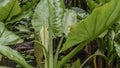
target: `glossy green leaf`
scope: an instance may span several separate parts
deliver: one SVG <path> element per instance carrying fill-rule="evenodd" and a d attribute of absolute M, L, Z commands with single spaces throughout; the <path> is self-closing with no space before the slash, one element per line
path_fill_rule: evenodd
<path fill-rule="evenodd" d="M 50 20 L 49 21 L 51 25 L 50 25 L 52 29 L 54 35 L 57 36 L 61 34 L 62 32 L 63 34 L 63 26 L 64 28 L 63 24 L 64 24 L 63 20 L 65 8 L 63 0 L 53 0 L 53 2 L 51 2 L 51 0 L 48 1 L 50 2 L 48 6 L 49 6 L 49 16 Z"/>
<path fill-rule="evenodd" d="M 47 26 L 48 28 L 48 17 L 49 13 L 48 8 L 48 4 L 47 0 L 41 0 L 35 9 L 35 11 L 33 15 L 32 24 L 35 30 L 36 35 L 39 36 L 39 32 L 40 32 L 42 26 Z"/>
<path fill-rule="evenodd" d="M 20 13 L 21 11 L 21 9 L 19 5 L 18 0 L 0 0 L 0 21 L 7 20 L 8 21 L 14 16 Z"/>
<path fill-rule="evenodd" d="M 12 19 L 11 20 L 6 22 L 7 24 L 15 22 L 20 20 L 24 18 L 29 18 L 32 14 L 33 16 L 33 8 L 35 8 L 35 7 L 38 3 L 39 0 L 30 0 L 32 1 L 28 1 L 26 4 L 22 4 L 21 9 L 21 13 L 16 15 L 17 16 L 12 17 Z"/>
<path fill-rule="evenodd" d="M 33 16 L 32 23 L 32 24 L 34 28 L 36 33 L 37 33 L 38 36 L 42 26 L 46 26 L 48 28 L 52 29 L 53 36 L 57 36 L 63 33 L 67 34 L 65 33 L 67 33 L 66 29 L 70 27 L 71 24 L 72 26 L 72 23 L 76 22 L 76 13 L 71 10 L 65 10 L 65 6 L 64 5 L 63 0 L 53 0 L 55 1 L 51 0 L 46 1 L 48 0 L 41 0 L 39 4 L 37 6 L 35 10 L 35 12 Z"/>
<path fill-rule="evenodd" d="M 100 7 L 94 9 L 90 15 L 85 19 L 79 23 L 76 24 L 72 26 L 68 37 L 66 42 L 63 46 L 62 51 L 64 51 L 73 46 L 75 46 L 75 45 L 80 43 L 83 42 L 91 41 L 97 37 L 107 29 L 113 24 L 115 20 L 117 20 L 118 17 L 120 13 L 120 7 L 119 9 L 120 5 L 120 0 L 112 0 L 108 3 L 107 3 L 104 5 Z"/>
<path fill-rule="evenodd" d="M 12 60 L 21 65 L 25 68 L 31 68 L 33 67 L 29 65 L 20 54 L 16 51 L 12 49 L 7 46 L 4 46 L 0 45 L 0 54 L 4 55 L 5 56 L 11 60 Z"/>
<path fill-rule="evenodd" d="M 50 41 L 53 39 L 46 41 L 49 33 L 51 33 L 51 36 L 55 38 L 57 36 L 61 35 L 63 33 L 67 34 L 68 32 L 66 31 L 70 29 L 66 28 L 71 26 L 69 25 L 72 25 L 72 22 L 77 21 L 72 19 L 76 19 L 76 14 L 72 11 L 68 11 L 66 10 L 65 12 L 65 7 L 63 1 L 64 0 L 41 0 L 40 3 L 39 2 L 36 8 L 35 7 L 35 12 L 34 12 L 32 20 L 32 24 L 35 30 L 35 36 L 37 41 L 40 41 L 47 50 L 49 43 L 48 41 Z M 40 52 L 39 45 L 34 45 L 35 47 L 35 52 L 37 59 L 40 59 L 39 56 L 40 58 L 39 50 Z M 45 27 L 45 30 L 42 30 L 42 27 Z M 52 60 L 50 63 L 51 63 L 50 66 L 52 68 L 52 62 L 51 64 Z M 42 43 L 46 43 L 47 43 L 47 45 L 45 44 Z M 44 38 L 44 39 L 42 38 L 43 36 Z M 51 60 L 53 59 L 48 59 Z M 46 36 L 46 40 L 45 38 Z M 51 56 L 50 58 L 52 58 Z M 37 60 L 39 61 L 41 60 Z M 43 34 L 45 35 L 42 35 Z"/>
<path fill-rule="evenodd" d="M 2 22 L 0 22 L 0 45 L 9 45 L 13 44 L 20 43 L 24 40 L 20 39 L 20 37 L 14 34 L 14 33 L 7 30 Z"/>
<path fill-rule="evenodd" d="M 41 0 L 39 4 L 37 6 L 35 10 L 35 13 L 34 13 L 32 22 L 33 26 L 34 27 L 37 34 L 38 34 L 42 26 L 46 26 L 48 28 L 52 29 L 53 34 L 57 36 L 58 35 L 62 32 L 63 28 L 62 30 L 63 25 L 63 21 L 64 9 L 64 5 L 62 0 L 45 0 Z M 52 2 L 54 1 L 54 3 Z"/>
<path fill-rule="evenodd" d="M 48 11 L 49 13 L 48 8 L 48 4 L 47 0 L 41 0 L 38 4 L 36 8 L 35 7 L 35 11 L 33 15 L 32 22 L 33 27 L 35 30 L 35 40 L 40 41 L 40 43 L 43 43 L 39 40 L 41 40 L 40 37 L 40 32 L 43 25 L 44 27 L 48 28 L 48 13 L 49 15 Z M 35 52 L 33 53 L 35 53 L 36 61 L 37 61 L 37 65 L 40 65 L 42 59 L 43 53 L 42 49 L 41 48 L 38 43 L 35 42 L 34 47 Z"/>

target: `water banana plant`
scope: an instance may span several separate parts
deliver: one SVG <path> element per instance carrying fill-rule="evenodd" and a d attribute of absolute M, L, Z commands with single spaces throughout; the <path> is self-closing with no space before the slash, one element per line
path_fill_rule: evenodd
<path fill-rule="evenodd" d="M 56 68 L 57 66 L 58 60 L 57 62 L 60 46 L 61 48 L 61 41 L 60 44 L 57 49 L 58 50 L 55 55 L 54 57 L 53 54 L 53 39 L 57 38 L 58 37 L 64 36 L 65 33 L 66 37 L 68 35 L 70 26 L 74 23 L 76 23 L 77 19 L 76 21 L 76 13 L 74 11 L 65 9 L 64 3 L 63 0 L 41 0 L 39 4 L 37 6 L 35 10 L 35 13 L 33 15 L 32 24 L 35 30 L 35 34 L 37 37 L 36 41 L 37 40 L 38 41 L 42 44 L 44 48 L 42 48 L 45 58 L 45 66 L 43 67 L 48 68 Z M 39 45 L 34 45 L 35 47 L 39 47 Z M 45 52 L 45 51 L 47 51 L 48 57 Z"/>
<path fill-rule="evenodd" d="M 70 29 L 70 34 L 69 32 L 67 40 L 64 44 L 61 50 L 62 51 L 64 51 L 71 47 L 76 46 L 74 45 L 81 44 L 78 46 L 66 56 L 58 63 L 58 68 L 61 68 L 65 62 L 71 58 L 79 51 L 88 43 L 96 38 L 112 25 L 117 19 L 120 12 L 119 6 L 120 7 L 119 3 L 120 1 L 116 1 L 112 0 L 110 2 L 106 3 L 103 5 L 98 6 L 94 1 L 88 1 L 88 3 L 93 10 L 91 14 L 85 19 L 83 20 L 79 23 L 73 24 L 71 28 Z M 41 29 L 45 24 L 47 28 L 47 31 L 50 33 L 51 37 L 49 37 L 49 40 L 51 40 L 57 36 L 58 36 L 63 33 L 64 29 L 66 25 L 63 25 L 67 23 L 68 22 L 64 22 L 63 17 L 68 18 L 64 16 L 65 10 L 65 6 L 64 8 L 63 1 L 61 0 L 50 0 L 52 1 L 46 0 L 42 0 L 36 9 L 35 13 L 33 17 L 33 21 L 32 22 L 36 32 L 35 33 L 39 36 L 40 33 L 39 32 L 43 29 Z M 52 55 L 48 58 L 52 57 L 51 60 L 53 59 L 53 52 L 51 50 L 53 46 L 51 45 L 47 45 L 48 49 L 45 49 L 49 51 L 49 56 L 52 52 Z M 51 63 L 50 68 L 52 68 L 53 67 Z M 49 59 L 48 63 L 51 62 Z M 51 44 L 50 43 L 50 42 L 46 42 L 47 43 Z M 45 47 L 46 47 L 46 45 L 42 45 Z M 46 31 L 42 32 L 45 33 L 45 32 Z M 45 36 L 48 37 L 48 35 Z M 41 43 L 43 42 L 42 40 Z M 63 30 L 61 30 L 62 28 Z M 45 40 L 43 41 L 45 42 Z M 50 48 L 49 50 L 49 46 Z M 97 6 L 94 6 L 95 5 Z"/>
<path fill-rule="evenodd" d="M 43 51 L 46 50 L 48 55 L 48 56 L 44 53 L 45 59 L 47 59 L 45 63 L 45 68 L 62 68 L 62 66 L 78 52 L 88 43 L 96 38 L 112 25 L 116 20 L 117 22 L 118 17 L 120 13 L 120 8 L 119 10 L 120 4 L 120 0 L 113 0 L 105 2 L 105 4 L 101 5 L 98 4 L 102 1 L 94 1 L 96 2 L 92 1 L 94 0 L 88 1 L 88 5 L 90 5 L 92 11 L 91 12 L 89 16 L 78 23 L 77 24 L 75 13 L 72 14 L 71 10 L 66 9 L 64 5 L 63 0 L 41 0 L 40 2 L 35 9 L 35 12 L 33 16 L 32 22 L 33 28 L 34 26 L 36 36 L 38 37 L 38 41 L 41 43 L 44 48 L 44 49 L 42 48 Z M 52 60 L 54 60 L 53 57 L 53 39 L 59 36 L 63 36 L 64 38 L 64 33 L 66 36 L 66 32 L 68 36 L 67 39 L 62 48 L 61 51 L 57 51 L 59 56 L 59 52 L 61 52 L 65 51 L 71 47 L 77 45 L 75 49 L 74 49 L 66 56 L 63 59 L 56 63 Z M 34 45 L 37 46 L 39 47 L 39 45 Z M 69 24 L 73 23 L 72 24 L 72 25 Z M 69 30 L 70 27 L 70 32 Z M 59 48 L 58 50 L 60 50 Z M 47 63 L 47 67 L 46 65 Z"/>
<path fill-rule="evenodd" d="M 110 1 L 107 3 L 99 7 L 95 8 L 92 12 L 87 18 L 83 20 L 79 23 L 76 24 L 71 27 L 70 32 L 68 36 L 67 40 L 64 44 L 62 48 L 62 51 L 64 51 L 71 47 L 76 45 L 79 44 L 78 46 L 60 61 L 58 65 L 58 68 L 61 68 L 64 63 L 69 59 L 71 58 L 79 51 L 88 43 L 99 36 L 101 34 L 107 29 L 114 23 L 118 20 L 120 12 L 120 8 L 119 10 L 120 4 L 119 6 L 120 1 L 110 0 L 112 1 Z"/>

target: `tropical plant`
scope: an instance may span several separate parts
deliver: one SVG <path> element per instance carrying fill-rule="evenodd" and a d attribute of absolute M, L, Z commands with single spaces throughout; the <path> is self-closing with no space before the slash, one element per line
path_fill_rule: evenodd
<path fill-rule="evenodd" d="M 77 53 L 87 44 L 91 41 L 98 37 L 101 34 L 106 30 L 116 21 L 117 21 L 120 11 L 119 7 L 120 7 L 119 3 L 120 1 L 111 0 L 107 1 L 99 1 L 87 0 L 87 2 L 90 8 L 90 12 L 91 12 L 89 16 L 78 23 L 77 22 L 75 19 L 76 19 L 74 15 L 69 16 L 69 15 L 66 16 L 66 12 L 67 14 L 69 13 L 67 12 L 72 10 L 69 10 L 64 7 L 63 0 L 41 0 L 39 4 L 37 6 L 35 10 L 35 12 L 33 16 L 32 23 L 35 30 L 35 33 L 37 37 L 36 40 L 40 43 L 34 46 L 38 47 L 42 47 L 41 48 L 43 51 L 45 58 L 45 68 L 62 68 L 63 65 Z M 53 60 L 53 39 L 59 37 L 65 37 L 67 31 L 68 36 L 66 41 L 63 46 L 61 50 L 60 49 L 61 45 L 62 45 L 60 41 L 54 58 Z M 75 47 L 68 55 L 63 58 L 58 63 L 58 58 L 59 52 L 62 52 L 67 50 L 71 47 L 73 47 L 74 45 Z M 106 58 L 104 54 L 103 54 L 98 50 L 92 57 L 96 55 L 100 55 Z M 71 23 L 73 23 L 75 23 L 71 25 L 73 26 L 70 27 Z M 73 21 L 69 21 L 71 19 L 73 19 Z M 84 63 L 80 66 L 82 67 L 84 64 Z M 70 29 L 70 34 L 69 31 L 69 27 Z M 102 2 L 102 6 L 101 4 Z M 70 23 L 68 22 L 72 22 Z M 71 12 L 70 13 L 71 15 Z M 53 61 L 54 60 L 56 61 Z"/>
<path fill-rule="evenodd" d="M 62 0 L 60 2 L 59 0 L 57 1 L 41 0 L 39 4 L 37 6 L 35 10 L 35 12 L 33 16 L 32 23 L 35 30 L 36 40 L 40 42 L 40 44 L 38 45 L 35 45 L 35 46 L 37 49 L 38 52 L 38 47 L 40 47 L 39 45 L 41 45 L 43 50 L 46 61 L 45 59 L 45 68 L 48 68 L 49 65 L 49 68 L 53 68 L 53 67 L 57 68 L 56 67 L 57 64 L 55 64 L 59 62 L 57 62 L 60 46 L 61 48 L 61 45 L 63 38 L 61 38 L 61 41 L 58 46 L 56 53 L 53 60 L 53 39 L 57 38 L 58 36 L 62 36 L 64 37 L 63 33 L 65 34 L 69 33 L 67 31 L 69 28 L 69 26 L 76 22 L 76 16 L 75 12 L 74 12 L 71 10 L 66 10 L 64 4 Z"/>
<path fill-rule="evenodd" d="M 31 2 L 33 3 L 26 6 L 28 7 L 24 6 L 21 8 L 19 4 L 18 0 L 0 0 L 0 54 L 3 55 L 8 58 L 23 66 L 25 68 L 32 68 L 32 66 L 27 63 L 22 56 L 23 55 L 21 55 L 16 51 L 5 45 L 11 45 L 19 43 L 22 43 L 23 41 L 21 38 L 11 31 L 10 31 L 5 27 L 10 23 L 12 23 L 21 19 L 28 15 L 28 13 L 25 14 L 26 10 L 25 12 L 26 7 L 27 9 L 34 5 L 34 7 L 36 2 Z M 24 11 L 23 9 L 24 7 Z M 24 17 L 23 15 L 24 13 Z"/>
<path fill-rule="evenodd" d="M 76 45 L 79 44 L 77 47 L 66 56 L 61 60 L 63 61 L 60 61 L 59 65 L 61 68 L 61 64 L 62 66 L 66 61 L 67 60 L 71 58 L 80 50 L 89 42 L 97 37 L 107 29 L 116 21 L 117 21 L 118 16 L 120 11 L 119 12 L 119 8 L 117 8 L 120 5 L 115 5 L 119 2 L 117 0 L 116 2 L 112 0 L 111 1 L 102 6 L 95 8 L 92 12 L 85 20 L 81 21 L 81 23 L 78 23 L 74 25 L 71 29 L 70 33 L 65 44 L 63 46 L 62 51 L 64 51 L 71 47 Z M 114 7 L 116 7 L 116 8 L 115 10 Z M 108 12 L 106 11 L 111 10 Z M 78 38 L 79 37 L 81 38 Z"/>
<path fill-rule="evenodd" d="M 0 0 L 0 59 L 5 56 L 6 57 L 12 60 L 21 65 L 25 68 L 32 68 L 32 66 L 28 64 L 20 54 L 16 51 L 12 49 L 8 46 L 6 45 L 11 45 L 15 44 L 22 43 L 24 39 L 22 39 L 29 36 L 17 36 L 20 35 L 19 33 L 26 32 L 27 34 L 32 33 L 29 29 L 29 27 L 28 27 L 30 23 L 26 23 L 28 25 L 26 26 L 21 25 L 17 22 L 18 26 L 14 25 L 15 23 L 24 18 L 29 18 L 29 22 L 31 21 L 33 27 L 35 31 L 34 32 L 35 41 L 34 42 L 34 54 L 36 58 L 37 65 L 37 68 L 42 68 L 41 63 L 44 62 L 44 68 L 61 68 L 65 67 L 65 65 L 68 67 L 77 68 L 81 68 L 92 58 L 93 58 L 93 62 L 94 68 L 100 67 L 102 68 L 103 61 L 105 61 L 104 66 L 107 67 L 112 68 L 115 61 L 117 61 L 116 67 L 119 67 L 119 62 L 115 59 L 119 59 L 120 54 L 119 51 L 119 43 L 120 45 L 119 38 L 119 20 L 120 8 L 119 10 L 120 4 L 120 0 L 39 0 L 18 0 Z M 87 45 L 91 45 L 91 42 L 96 42 L 95 46 L 97 47 L 94 53 L 91 53 L 84 62 L 79 58 L 70 64 L 68 62 L 71 59 L 79 52 L 85 48 L 83 47 L 87 48 Z M 20 31 L 17 34 L 19 35 L 16 35 L 13 28 L 14 28 Z M 58 42 L 55 42 L 57 38 Z M 65 54 L 62 57 L 61 54 Z M 99 63 L 98 65 L 97 61 L 98 59 Z M 67 62 L 70 65 L 67 66 Z M 44 59 L 43 61 L 43 57 L 44 55 Z"/>

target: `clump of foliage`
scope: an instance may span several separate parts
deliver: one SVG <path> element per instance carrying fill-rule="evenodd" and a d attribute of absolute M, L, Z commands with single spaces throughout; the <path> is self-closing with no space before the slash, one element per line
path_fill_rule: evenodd
<path fill-rule="evenodd" d="M 20 54 L 16 51 L 5 45 L 11 45 L 21 43 L 24 41 L 28 41 L 29 39 L 33 40 L 34 38 L 34 53 L 36 61 L 36 67 L 39 68 L 43 66 L 45 68 L 61 68 L 65 67 L 80 68 L 87 67 L 87 66 L 96 68 L 98 67 L 102 67 L 102 66 L 111 68 L 114 67 L 119 67 L 119 62 L 115 59 L 119 59 L 119 28 L 119 20 L 120 8 L 119 10 L 120 4 L 120 0 L 39 0 L 8 0 L 1 0 L 0 3 L 0 43 L 1 47 L 0 48 L 0 52 L 1 56 L 5 56 L 10 59 L 16 62 L 26 68 L 32 68 L 32 66 L 28 64 Z M 80 53 L 80 57 L 78 59 L 74 56 L 80 52 L 85 52 L 85 55 L 81 58 L 86 57 L 83 59 L 80 58 L 82 54 L 83 53 Z M 75 57 L 77 59 L 73 61 L 69 60 Z M 87 62 L 93 63 L 91 66 Z M 88 47 L 92 45 L 94 47 Z M 116 61 L 116 65 L 114 64 Z M 92 59 L 93 61 L 89 60 Z"/>

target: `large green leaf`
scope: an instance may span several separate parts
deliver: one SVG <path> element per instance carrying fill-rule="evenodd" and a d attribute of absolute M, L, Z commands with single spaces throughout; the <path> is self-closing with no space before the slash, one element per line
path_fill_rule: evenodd
<path fill-rule="evenodd" d="M 65 8 L 63 0 L 53 0 L 53 2 L 51 2 L 51 0 L 48 1 L 51 3 L 48 4 L 49 10 L 49 19 L 50 25 L 52 29 L 54 35 L 57 36 L 61 34 L 62 32 L 63 34 L 63 29 L 64 25 L 63 27 L 64 22 L 63 21 L 64 13 L 65 9 L 64 11 Z"/>
<path fill-rule="evenodd" d="M 74 25 L 73 25 L 71 29 L 68 37 L 66 42 L 63 46 L 62 51 L 64 51 L 71 47 L 76 45 L 77 44 L 81 43 L 82 42 L 92 41 L 94 39 L 102 33 L 111 26 L 118 17 L 120 12 L 120 7 L 119 9 L 120 5 L 120 0 L 112 0 L 108 3 L 107 3 L 104 5 L 100 7 L 94 9 L 92 13 L 85 19 L 79 23 L 77 23 Z"/>
<path fill-rule="evenodd" d="M 64 5 L 63 0 L 41 0 L 40 3 L 39 2 L 36 8 L 35 7 L 35 12 L 34 12 L 32 20 L 32 24 L 35 30 L 35 36 L 37 41 L 39 38 L 40 43 L 44 45 L 44 46 L 46 49 L 47 50 L 49 43 L 50 39 L 49 41 L 48 38 L 47 38 L 49 34 L 49 33 L 53 33 L 51 35 L 55 37 L 63 33 L 67 34 L 68 33 L 67 30 L 68 30 L 67 27 L 70 27 L 71 23 L 71 22 L 75 21 L 72 19 L 76 19 L 76 15 L 75 13 L 71 11 L 66 11 L 66 13 L 64 9 L 65 9 Z M 37 59 L 41 59 L 40 58 L 41 55 L 38 53 L 41 51 L 39 45 L 35 44 L 37 45 L 34 45 L 35 49 L 35 54 Z M 47 43 L 47 45 L 45 45 L 42 43 Z M 45 30 L 43 29 L 41 28 L 45 28 Z M 36 60 L 38 61 L 40 60 Z M 65 26 L 66 25 L 68 26 Z M 51 65 L 52 67 L 52 64 Z"/>
<path fill-rule="evenodd" d="M 65 35 L 67 31 L 65 30 L 69 27 L 70 27 L 71 24 L 77 20 L 75 20 L 76 18 L 76 13 L 71 10 L 65 10 L 65 6 L 64 5 L 63 0 L 41 0 L 39 4 L 37 6 L 35 10 L 35 12 L 33 16 L 32 23 L 33 26 L 35 30 L 35 32 L 39 37 L 39 33 L 40 31 L 42 26 L 44 26 L 48 28 L 52 29 L 52 32 L 54 36 L 57 36 L 61 34 L 61 33 L 65 33 Z"/>
<path fill-rule="evenodd" d="M 35 11 L 33 15 L 32 24 L 35 30 L 35 40 L 40 41 L 40 33 L 42 26 L 49 28 L 48 27 L 48 11 L 49 13 L 48 8 L 48 4 L 47 0 L 41 0 L 38 4 L 36 8 L 35 7 Z M 42 50 L 39 45 L 39 44 L 35 42 L 34 47 L 34 51 L 37 63 L 37 65 L 40 65 L 41 60 L 43 55 Z M 44 42 L 43 40 L 41 43 Z"/>
<path fill-rule="evenodd" d="M 0 22 L 0 45 L 9 45 L 13 44 L 20 43 L 24 40 L 20 39 L 20 37 L 14 34 L 14 33 L 7 30 L 2 22 Z"/>
<path fill-rule="evenodd" d="M 39 36 L 39 32 L 40 32 L 42 26 L 47 26 L 48 28 L 48 17 L 49 13 L 48 8 L 48 4 L 47 0 L 41 0 L 39 4 L 37 6 L 33 15 L 32 24 L 35 30 L 36 35 Z"/>
<path fill-rule="evenodd" d="M 5 56 L 11 60 L 12 60 L 21 65 L 25 68 L 33 68 L 28 64 L 27 63 L 21 55 L 16 51 L 12 49 L 7 46 L 4 46 L 0 45 L 0 54 L 1 54 Z"/>
<path fill-rule="evenodd" d="M 11 20 L 7 22 L 7 24 L 10 23 L 12 23 L 20 20 L 24 18 L 29 18 L 33 13 L 33 9 L 37 4 L 39 0 L 30 0 L 32 1 L 28 1 L 26 4 L 22 4 L 21 9 L 21 13 L 13 17 L 12 18 Z"/>
<path fill-rule="evenodd" d="M 59 35 L 57 34 L 61 33 L 63 25 L 63 21 L 64 9 L 64 5 L 62 0 L 41 0 L 39 4 L 37 6 L 35 10 L 35 13 L 34 13 L 32 22 L 34 29 L 35 27 L 36 33 L 40 33 L 39 32 L 42 26 L 46 26 L 48 28 L 52 29 L 52 31 L 54 35 Z"/>
<path fill-rule="evenodd" d="M 14 16 L 20 13 L 21 11 L 21 9 L 19 5 L 18 0 L 0 0 L 0 21 L 7 20 L 8 21 Z"/>

